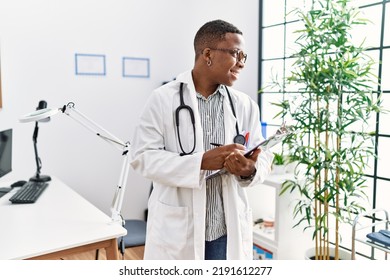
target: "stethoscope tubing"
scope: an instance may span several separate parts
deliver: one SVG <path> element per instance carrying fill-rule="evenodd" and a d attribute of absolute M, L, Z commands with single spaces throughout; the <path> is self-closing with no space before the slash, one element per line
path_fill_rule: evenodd
<path fill-rule="evenodd" d="M 180 89 L 179 93 L 180 97 L 180 104 L 175 111 L 176 124 L 178 137 L 178 140 L 181 151 L 180 156 L 189 155 L 193 153 L 195 149 L 196 145 L 195 126 L 195 120 L 194 113 L 191 107 L 185 104 L 184 101 L 183 92 L 183 88 L 184 84 L 180 82 Z M 194 139 L 193 147 L 192 148 L 190 152 L 185 152 L 182 145 L 180 136 L 179 121 L 179 115 L 181 110 L 187 110 L 190 116 L 193 129 Z M 234 108 L 232 99 L 229 91 L 227 87 L 225 86 L 226 91 L 229 99 L 229 102 L 231 106 L 232 112 L 236 120 L 235 129 L 236 127 L 236 135 L 233 140 L 234 143 L 245 145 L 245 136 L 239 133 L 238 123 L 237 120 L 236 113 Z"/>

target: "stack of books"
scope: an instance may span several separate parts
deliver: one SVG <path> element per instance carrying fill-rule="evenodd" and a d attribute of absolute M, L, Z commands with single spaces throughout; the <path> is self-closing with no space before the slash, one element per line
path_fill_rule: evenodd
<path fill-rule="evenodd" d="M 390 231 L 388 230 L 379 230 L 379 232 L 374 232 L 367 234 L 367 238 L 376 243 L 379 243 L 386 246 L 390 246 Z"/>

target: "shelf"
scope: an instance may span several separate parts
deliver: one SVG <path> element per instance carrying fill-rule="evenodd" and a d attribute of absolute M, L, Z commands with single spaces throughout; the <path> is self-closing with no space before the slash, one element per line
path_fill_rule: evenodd
<path fill-rule="evenodd" d="M 378 249 L 383 251 L 387 253 L 390 253 L 390 247 L 376 243 L 370 241 L 357 238 L 355 238 L 355 241 L 357 241 L 370 246 Z"/>
<path fill-rule="evenodd" d="M 385 252 L 385 259 L 387 259 L 387 254 L 390 253 L 390 247 L 381 244 L 376 242 L 371 241 L 367 238 L 363 239 L 361 236 L 368 233 L 362 230 L 369 229 L 369 232 L 372 232 L 372 228 L 377 228 L 383 227 L 384 229 L 388 229 L 390 224 L 388 212 L 383 209 L 375 209 L 368 212 L 358 215 L 355 219 L 353 224 L 352 233 L 352 244 L 351 257 L 353 260 L 356 259 L 356 241 Z M 370 222 L 367 224 L 362 224 L 362 218 L 367 217 L 374 217 L 374 216 L 380 220 L 375 222 Z M 358 231 L 361 232 L 360 236 L 356 236 Z M 383 218 L 379 219 L 379 215 L 383 215 Z"/>
<path fill-rule="evenodd" d="M 277 188 L 281 188 L 282 185 L 286 180 L 295 178 L 293 177 L 295 176 L 291 173 L 287 173 L 283 174 L 272 174 L 267 177 L 263 183 L 263 184 Z"/>
<path fill-rule="evenodd" d="M 254 238 L 260 239 L 265 241 L 276 246 L 275 235 L 275 229 L 272 229 L 272 231 L 266 231 L 263 229 L 259 228 L 259 226 L 254 226 L 253 230 Z"/>
<path fill-rule="evenodd" d="M 275 229 L 271 232 L 266 232 L 257 225 L 255 225 L 253 231 L 254 254 L 254 259 L 277 259 L 278 257 L 278 245 L 276 241 L 275 240 Z M 259 252 L 263 252 L 260 255 Z M 262 257 L 259 256 L 262 255 Z"/>
<path fill-rule="evenodd" d="M 252 209 L 254 220 L 268 218 L 273 218 L 274 222 L 274 226 L 271 231 L 265 230 L 258 224 L 254 225 L 253 230 L 253 238 L 254 244 L 271 252 L 273 259 L 299 259 L 303 258 L 307 242 L 311 243 L 311 236 L 307 236 L 307 234 L 303 234 L 301 229 L 294 228 L 293 211 L 293 206 L 291 202 L 295 199 L 295 194 L 279 195 L 283 184 L 286 180 L 294 178 L 294 174 L 290 173 L 284 174 L 273 174 L 267 177 L 265 181 L 258 185 L 247 189 L 248 199 Z"/>

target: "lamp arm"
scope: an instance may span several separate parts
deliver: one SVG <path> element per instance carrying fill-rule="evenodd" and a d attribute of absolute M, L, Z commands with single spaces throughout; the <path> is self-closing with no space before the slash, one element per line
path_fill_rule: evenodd
<path fill-rule="evenodd" d="M 73 102 L 69 102 L 66 106 L 65 104 L 61 110 L 61 111 L 93 133 L 105 141 L 111 144 L 116 144 L 115 147 L 120 149 L 121 150 L 128 145 L 128 144 L 118 138 L 93 121 L 89 118 L 77 110 L 75 109 L 74 104 Z"/>
<path fill-rule="evenodd" d="M 121 212 L 123 200 L 126 189 L 129 170 L 130 167 L 129 162 L 129 150 L 127 145 L 124 149 L 122 154 L 123 158 L 122 167 L 117 187 L 113 199 L 111 206 L 111 217 L 113 222 L 121 222 L 122 224 L 123 219 L 121 215 Z"/>
<path fill-rule="evenodd" d="M 123 219 L 121 213 L 122 204 L 126 187 L 129 170 L 130 166 L 129 161 L 129 154 L 130 142 L 124 142 L 118 138 L 113 135 L 109 132 L 75 109 L 73 102 L 69 102 L 66 106 L 65 104 L 61 110 L 61 111 L 92 132 L 103 140 L 113 145 L 117 148 L 119 148 L 122 152 L 123 159 L 121 171 L 119 179 L 113 199 L 111 206 L 111 216 L 112 222 L 117 223 L 123 224 Z"/>

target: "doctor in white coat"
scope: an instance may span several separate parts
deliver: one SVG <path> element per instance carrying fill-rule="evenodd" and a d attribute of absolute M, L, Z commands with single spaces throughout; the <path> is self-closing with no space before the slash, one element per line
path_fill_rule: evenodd
<path fill-rule="evenodd" d="M 230 88 L 238 78 L 247 56 L 244 52 L 244 40 L 241 31 L 231 24 L 221 20 L 216 20 L 207 23 L 200 28 L 195 37 L 195 64 L 192 70 L 179 75 L 175 80 L 164 85 L 154 91 L 144 109 L 132 141 L 132 168 L 152 181 L 154 187 L 148 202 L 148 220 L 144 259 L 248 259 L 252 259 L 252 214 L 245 188 L 257 186 L 269 173 L 273 157 L 271 152 L 258 149 L 248 158 L 243 156 L 245 149 L 259 143 L 262 139 L 258 105 L 246 94 Z M 206 180 L 206 175 L 223 168 L 228 172 L 215 178 Z M 211 146 L 212 141 L 222 141 Z"/>

